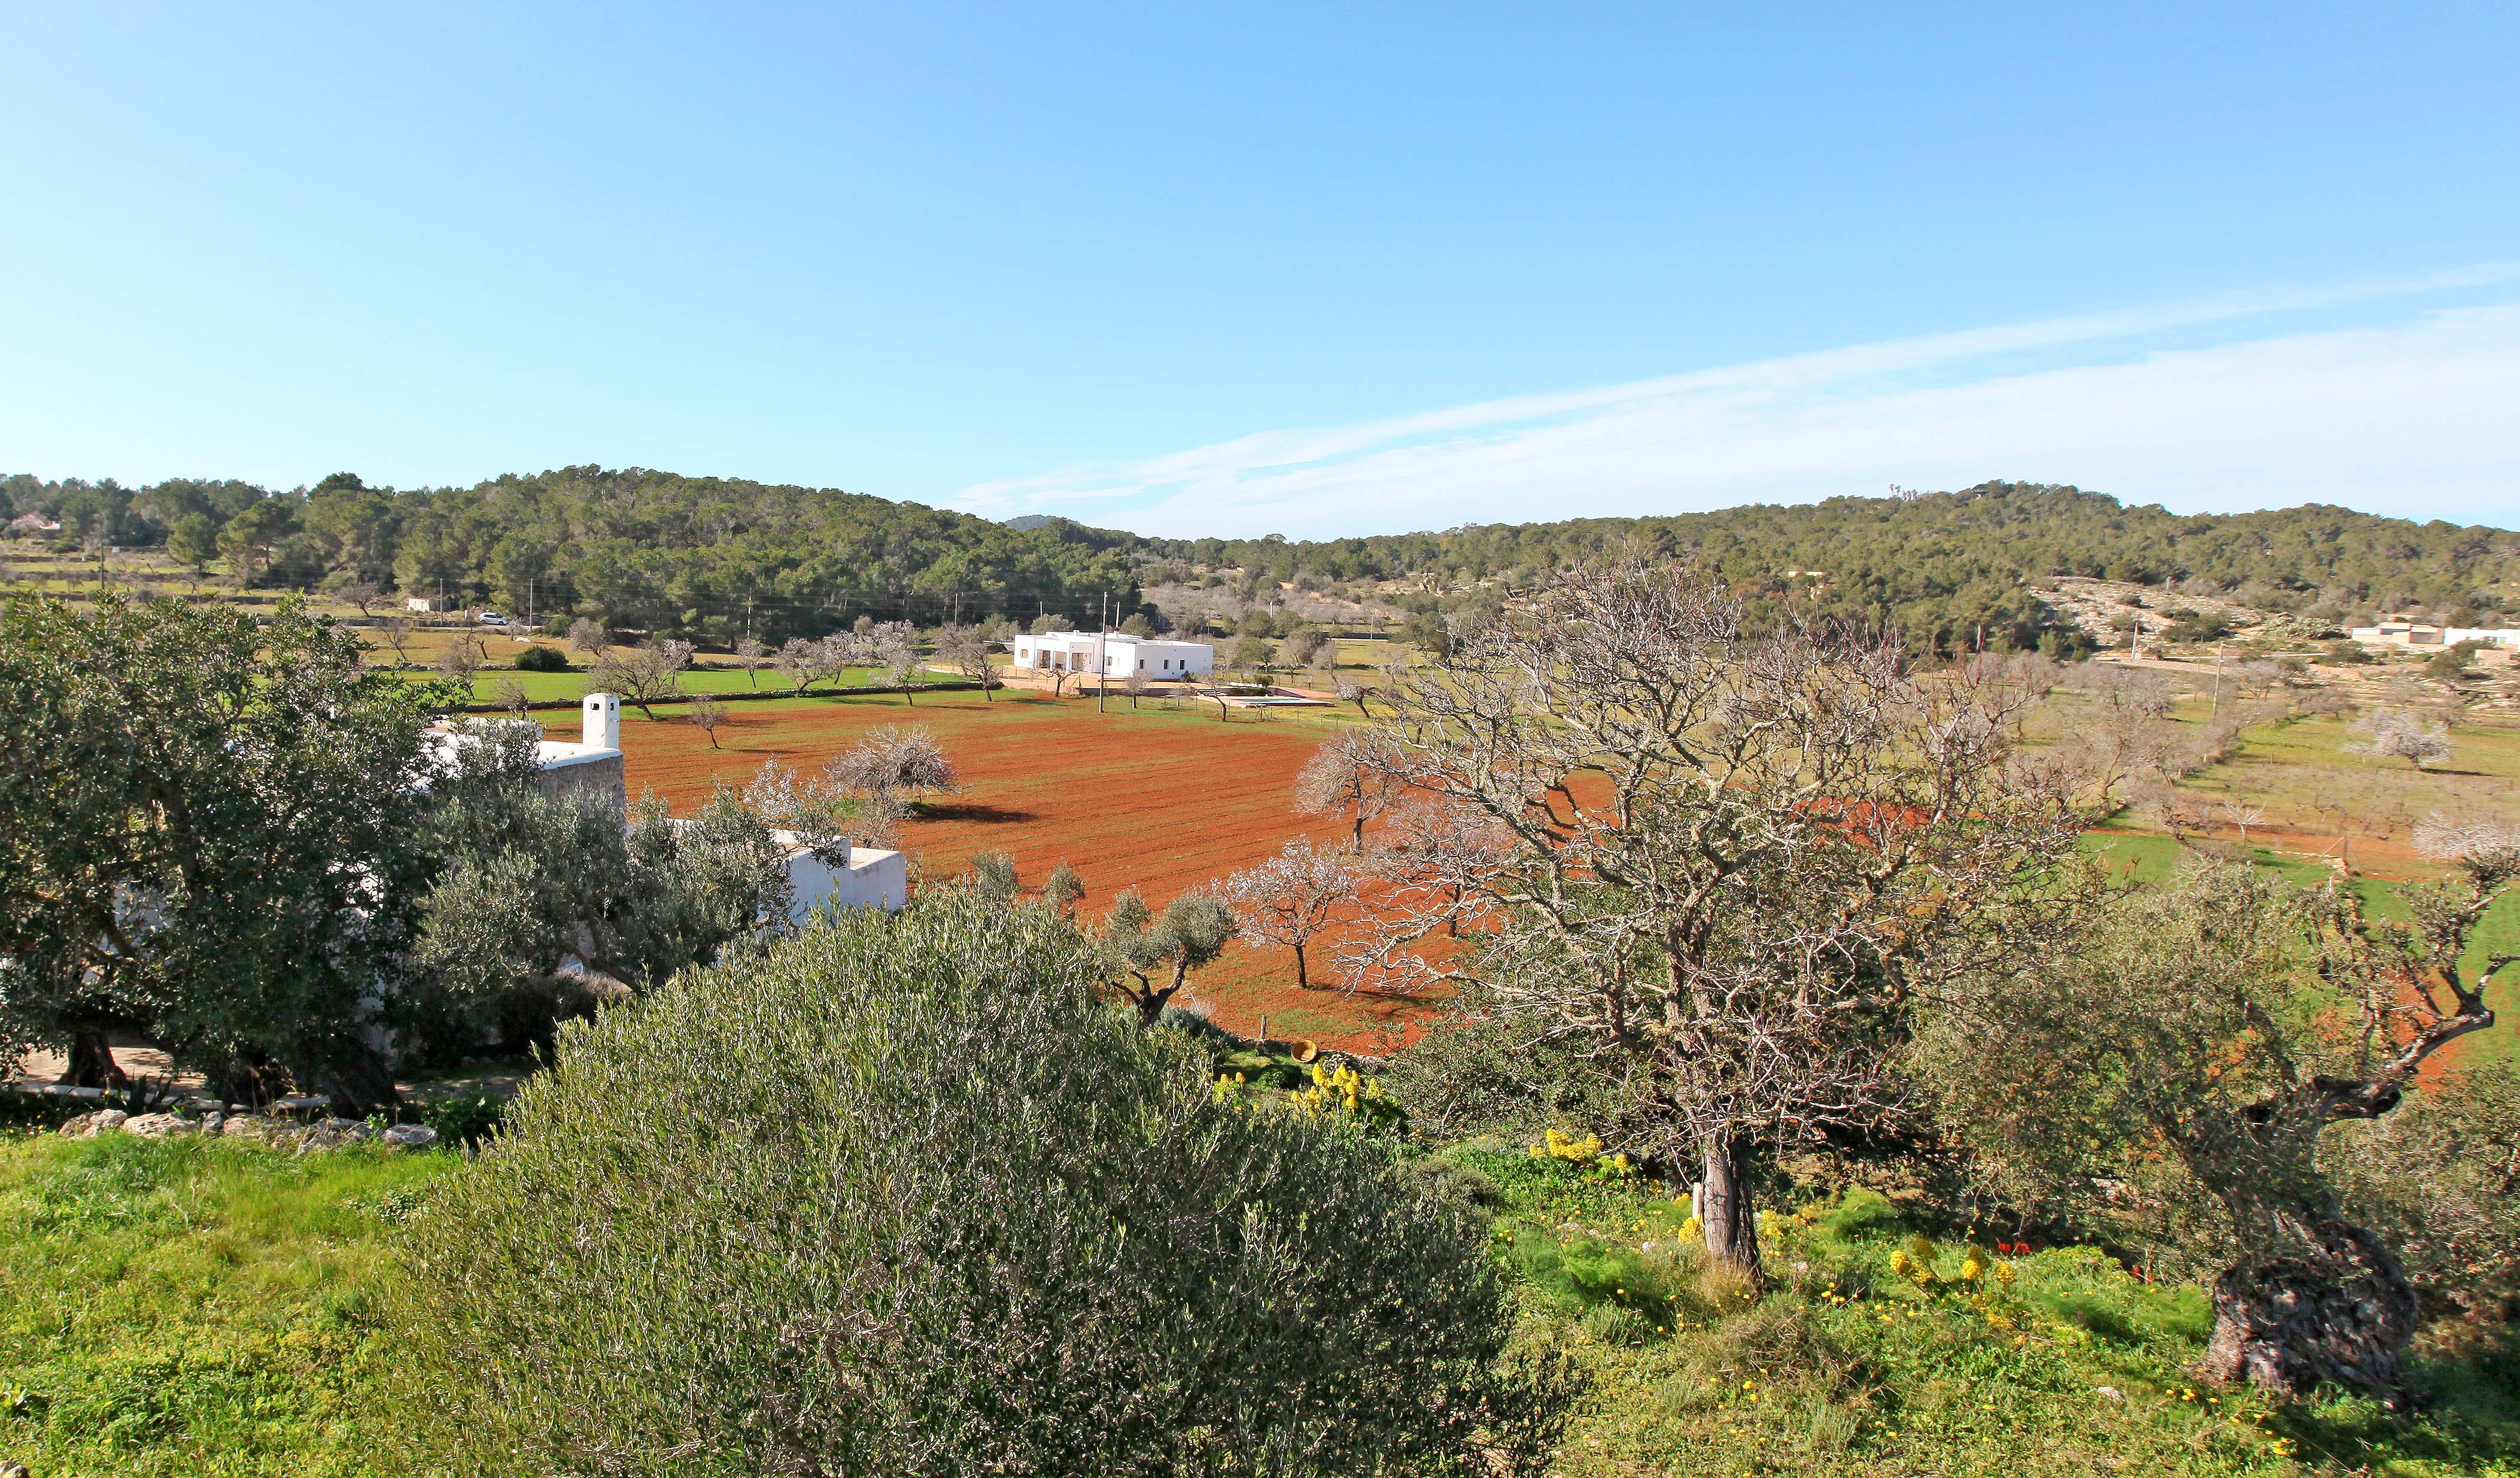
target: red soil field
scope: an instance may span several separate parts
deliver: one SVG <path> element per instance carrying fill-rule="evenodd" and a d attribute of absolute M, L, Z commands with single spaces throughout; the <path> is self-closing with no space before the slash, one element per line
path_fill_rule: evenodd
<path fill-rule="evenodd" d="M 991 702 L 971 694 L 933 694 L 908 706 L 895 695 L 729 703 L 716 750 L 702 732 L 662 709 L 654 722 L 625 709 L 622 741 L 630 791 L 655 791 L 682 813 L 698 805 L 718 781 L 741 784 L 768 759 L 809 772 L 878 725 L 919 723 L 936 733 L 964 784 L 904 828 L 902 845 L 928 879 L 955 876 L 979 851 L 1006 850 L 1031 884 L 1062 859 L 1078 870 L 1090 891 L 1080 913 L 1098 918 L 1121 889 L 1136 885 L 1157 909 L 1179 892 L 1258 862 L 1299 832 L 1328 843 L 1347 839 L 1339 819 L 1300 817 L 1290 809 L 1293 778 L 1330 729 L 1323 723 L 1240 714 L 1222 724 L 1213 713 L 1129 707 L 1116 697 L 1099 714 L 1090 700 L 1002 692 Z M 1425 1004 L 1293 986 L 1292 960 L 1283 950 L 1261 952 L 1238 945 L 1192 982 L 1219 1024 L 1245 1034 L 1303 1037 L 1353 1053 L 1382 1053 L 1427 1012 Z M 1327 975 L 1327 951 L 1316 948 L 1315 978 Z M 555 723 L 554 738 L 576 739 L 573 725 Z"/>

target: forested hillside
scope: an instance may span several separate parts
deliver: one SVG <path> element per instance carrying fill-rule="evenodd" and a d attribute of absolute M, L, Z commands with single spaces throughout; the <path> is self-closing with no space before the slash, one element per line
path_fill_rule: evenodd
<path fill-rule="evenodd" d="M 13 515 L 36 512 L 62 521 L 64 537 L 166 549 L 197 567 L 217 562 L 243 584 L 302 588 L 369 587 L 593 616 L 614 627 L 687 633 L 719 640 L 815 635 L 864 615 L 924 622 L 1060 612 L 1074 619 L 1136 601 L 1129 536 L 1094 534 L 1067 523 L 1021 531 L 972 515 L 828 489 L 589 467 L 496 478 L 467 489 L 372 489 L 351 473 L 334 474 L 312 489 L 272 495 L 250 484 L 178 479 L 144 488 L 16 476 L 1 484 Z"/>
<path fill-rule="evenodd" d="M 1947 650 L 1983 629 L 1987 644 L 2026 649 L 2071 629 L 2034 588 L 2041 577 L 2081 574 L 2217 593 L 2261 607 L 2330 623 L 2384 608 L 2421 608 L 2459 624 L 2500 624 L 2500 613 L 2520 613 L 2520 536 L 2503 529 L 2408 522 L 2320 505 L 2232 515 L 2182 515 L 2069 487 L 1993 482 L 1961 491 L 1884 498 L 1837 498 L 1813 506 L 1763 505 L 1674 516 L 1465 526 L 1441 532 L 1314 542 L 1195 540 L 1148 541 L 1159 554 L 1187 564 L 1240 567 L 1328 583 L 1423 578 L 1431 595 L 1493 579 L 1515 588 L 1572 560 L 1629 549 L 1691 560 L 1748 597 L 1791 603 L 1826 614 L 1888 621 Z"/>
<path fill-rule="evenodd" d="M 13 476 L 0 483 L 8 512 L 59 518 L 64 540 L 156 547 L 244 584 L 305 588 L 361 585 L 599 617 L 609 625 L 723 640 L 817 633 L 863 615 L 922 622 L 1059 614 L 1079 623 L 1138 612 L 1142 586 L 1202 582 L 1263 608 L 1287 585 L 1423 618 L 1477 609 L 1577 559 L 1630 550 L 1695 561 L 1754 604 L 1897 625 L 1920 650 L 2043 647 L 2064 656 L 2088 639 L 2041 594 L 2048 576 L 2086 574 L 2220 596 L 2326 626 L 2386 609 L 2416 609 L 2459 625 L 2520 619 L 2520 533 L 2416 522 L 2318 506 L 2232 515 L 2183 515 L 2068 487 L 1992 482 L 1962 491 L 1638 518 L 1597 518 L 1325 541 L 1153 539 L 1033 515 L 1006 522 L 834 490 L 588 467 L 498 478 L 468 488 L 392 491 L 338 473 L 313 488 L 273 495 L 244 482 L 178 479 L 144 488 Z"/>

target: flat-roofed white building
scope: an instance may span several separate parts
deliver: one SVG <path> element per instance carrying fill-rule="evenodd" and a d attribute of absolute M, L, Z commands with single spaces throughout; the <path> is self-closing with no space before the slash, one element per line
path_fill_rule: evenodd
<path fill-rule="evenodd" d="M 1097 673 L 1117 679 L 1141 675 L 1151 681 L 1175 681 L 1208 677 L 1214 669 L 1214 648 L 1211 644 L 1143 638 L 1125 634 L 1066 632 L 1016 636 L 1012 640 L 1012 665 L 1021 671 Z"/>
<path fill-rule="evenodd" d="M 2418 648 L 2445 648 L 2471 641 L 2487 646 L 2520 649 L 2520 628 L 2488 629 L 2445 627 L 2422 623 L 2383 619 L 2377 626 L 2350 628 L 2349 635 L 2359 643 Z"/>

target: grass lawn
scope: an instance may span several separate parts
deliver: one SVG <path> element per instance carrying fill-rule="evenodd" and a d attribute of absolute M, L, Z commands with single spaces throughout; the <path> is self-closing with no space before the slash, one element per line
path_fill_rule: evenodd
<path fill-rule="evenodd" d="M 2142 1283 L 2098 1249 L 2068 1246 L 1999 1258 L 1986 1246 L 1908 1224 L 1896 1206 L 1869 1192 L 1808 1202 L 1764 1222 L 1765 1262 L 1781 1286 L 1755 1307 L 1706 1295 L 1685 1205 L 1512 1145 L 1471 1143 L 1445 1155 L 1483 1174 L 1503 1194 L 1494 1240 L 1521 1280 L 1531 1322 L 1572 1350 L 1597 1380 L 1594 1403 L 1574 1424 L 1552 1471 L 1569 1478 L 1822 1473 L 1859 1478 L 2124 1474 L 2389 1474 L 2401 1478 L 2520 1474 L 2520 1371 L 2500 1363 L 2431 1362 L 2422 1368 L 2441 1404 L 2419 1419 L 2393 1419 L 2365 1400 L 2337 1398 L 2283 1411 L 2243 1389 L 2206 1387 L 2189 1374 L 2211 1321 L 2201 1289 Z M 1894 1273 L 1889 1258 L 1921 1231 L 1934 1232 L 1928 1279 Z M 1981 1277 L 1962 1276 L 1972 1251 L 1981 1259 Z"/>
<path fill-rule="evenodd" d="M 475 702 L 495 702 L 504 684 L 514 682 L 524 691 L 529 701 L 537 705 L 551 704 L 573 705 L 590 690 L 590 673 L 583 669 L 554 673 L 532 672 L 501 667 L 478 670 L 471 682 Z M 681 688 L 687 693 L 730 694 L 741 693 L 780 694 L 789 692 L 792 686 L 773 671 L 764 670 L 756 679 L 740 669 L 693 669 L 681 674 Z M 820 683 L 810 691 L 812 696 L 845 695 L 870 681 L 869 669 L 850 669 L 834 683 Z M 438 676 L 426 668 L 403 669 L 398 675 L 417 681 Z M 961 681 L 950 674 L 937 673 L 933 681 Z"/>
<path fill-rule="evenodd" d="M 38 1478 L 226 1478 L 231 1475 L 346 1478 L 373 1473 L 376 1424 L 392 1417 L 374 1385 L 379 1358 L 366 1303 L 388 1261 L 382 1234 L 430 1181 L 461 1161 L 448 1154 L 357 1149 L 300 1156 L 219 1140 L 150 1142 L 114 1135 L 88 1142 L 19 1135 L 0 1138 L 0 1458 L 23 1461 Z"/>
<path fill-rule="evenodd" d="M 2142 1283 L 2098 1250 L 2068 1246 L 1999 1258 L 1979 1246 L 1986 1276 L 1962 1276 L 1969 1244 L 1937 1232 L 1930 1279 L 1894 1274 L 1888 1258 L 1919 1231 L 1877 1195 L 1810 1202 L 1767 1222 L 1768 1260 L 1781 1287 L 1756 1306 L 1707 1293 L 1678 1206 L 1645 1187 L 1492 1141 L 1444 1151 L 1493 1210 L 1492 1241 L 1517 1286 L 1528 1336 L 1566 1346 L 1597 1382 L 1552 1471 L 1569 1478 L 1811 1473 L 1885 1478 L 1931 1475 L 2263 1474 L 2520 1475 L 2520 1408 L 2507 1363 L 2433 1361 L 2422 1367 L 2440 1402 L 2420 1418 L 2393 1419 L 2363 1401 L 2337 1398 L 2287 1411 L 2190 1378 L 2209 1316 L 2198 1289 Z M 390 1230 L 460 1158 L 354 1150 L 302 1157 L 224 1142 L 15 1136 L 0 1144 L 0 1453 L 45 1478 L 357 1477 L 388 1471 L 398 1436 L 386 1347 L 370 1308 L 393 1268 Z"/>

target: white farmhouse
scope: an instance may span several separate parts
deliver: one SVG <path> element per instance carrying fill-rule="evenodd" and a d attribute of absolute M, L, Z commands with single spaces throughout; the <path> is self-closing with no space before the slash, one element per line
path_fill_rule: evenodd
<path fill-rule="evenodd" d="M 2444 648 L 2471 640 L 2489 648 L 2520 649 L 2520 628 L 2488 629 L 2446 627 L 2384 617 L 2377 626 L 2350 628 L 2349 636 L 2362 644 L 2414 648 Z"/>
<path fill-rule="evenodd" d="M 1119 679 L 1142 675 L 1150 681 L 1180 681 L 1210 676 L 1214 666 L 1214 646 L 1204 643 L 1159 640 L 1117 633 L 1065 632 L 1013 637 L 1012 647 L 1013 668 L 1023 671 L 1096 673 Z"/>

